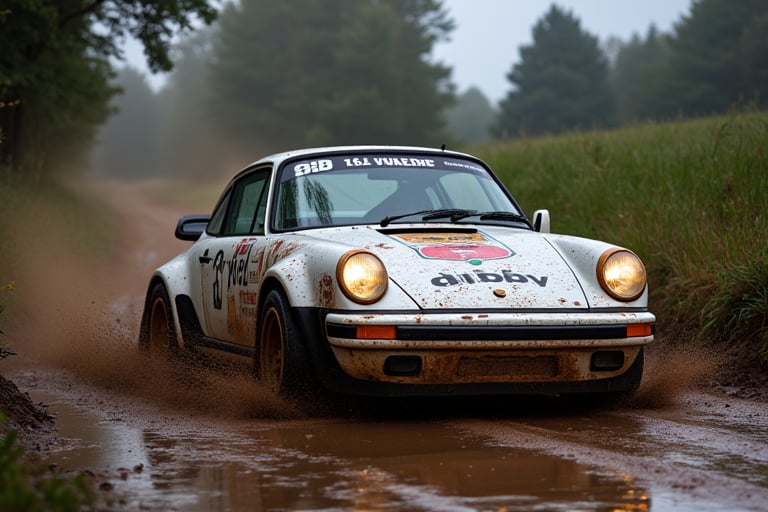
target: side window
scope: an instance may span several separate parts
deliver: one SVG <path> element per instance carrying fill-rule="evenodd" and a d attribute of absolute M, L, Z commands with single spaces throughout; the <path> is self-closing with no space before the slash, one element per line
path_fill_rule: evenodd
<path fill-rule="evenodd" d="M 207 234 L 216 235 L 221 233 L 223 221 L 230 201 L 232 189 L 231 188 L 227 190 L 225 195 L 219 203 L 214 211 L 206 229 Z"/>
<path fill-rule="evenodd" d="M 227 212 L 223 230 L 223 234 L 234 235 L 263 234 L 264 215 L 266 210 L 267 186 L 270 173 L 267 169 L 253 172 L 234 185 L 231 196 L 230 206 Z"/>

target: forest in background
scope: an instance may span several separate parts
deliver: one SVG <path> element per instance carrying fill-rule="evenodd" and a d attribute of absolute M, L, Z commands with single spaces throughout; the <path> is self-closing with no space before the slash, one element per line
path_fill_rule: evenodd
<path fill-rule="evenodd" d="M 0 12 L 0 164 L 5 183 L 27 175 L 37 178 L 58 174 L 107 176 L 136 179 L 152 176 L 211 176 L 230 171 L 266 153 L 303 146 L 368 143 L 461 147 L 473 143 L 624 126 L 646 121 L 708 116 L 743 107 L 765 108 L 768 88 L 768 4 L 759 0 L 696 0 L 668 35 L 652 27 L 627 41 L 601 41 L 582 28 L 577 14 L 552 5 L 532 29 L 532 43 L 510 51 L 509 92 L 498 105 L 492 105 L 477 88 L 456 92 L 449 65 L 432 61 L 433 45 L 449 37 L 456 22 L 448 16 L 440 0 L 295 0 L 283 2 L 252 0 L 214 5 L 204 0 L 131 2 L 127 0 L 7 0 Z M 173 70 L 163 89 L 154 92 L 137 70 L 113 66 L 122 36 L 130 34 L 143 43 L 151 70 Z"/>
<path fill-rule="evenodd" d="M 759 35 L 768 16 L 768 4 L 748 0 L 734 6 L 722 0 L 702 0 L 693 3 L 689 14 L 678 22 L 673 33 L 664 35 L 653 27 L 625 42 L 615 38 L 602 42 L 581 27 L 577 14 L 552 5 L 532 29 L 532 44 L 517 49 L 518 62 L 508 72 L 509 94 L 495 106 L 476 87 L 457 92 L 450 80 L 450 68 L 429 59 L 434 43 L 449 37 L 456 20 L 449 20 L 439 2 L 392 2 L 398 9 L 380 3 L 340 2 L 331 20 L 326 9 L 300 11 L 253 0 L 225 9 L 216 24 L 177 45 L 177 66 L 166 85 L 156 93 L 136 70 L 123 68 L 116 81 L 126 92 L 116 103 L 122 114 L 106 126 L 94 163 L 102 173 L 136 176 L 155 174 L 205 176 L 230 171 L 262 154 L 298 147 L 337 144 L 371 143 L 461 147 L 474 143 L 623 126 L 645 121 L 707 116 L 726 112 L 735 106 L 763 107 L 768 96 L 768 65 Z M 287 37 L 278 33 L 283 26 L 295 27 Z M 421 7 L 409 13 L 406 5 Z"/>

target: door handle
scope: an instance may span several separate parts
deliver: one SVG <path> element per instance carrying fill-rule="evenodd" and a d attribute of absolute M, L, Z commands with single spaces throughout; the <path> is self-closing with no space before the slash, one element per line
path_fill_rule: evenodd
<path fill-rule="evenodd" d="M 207 248 L 203 255 L 199 256 L 199 262 L 202 264 L 209 264 L 212 260 L 212 258 L 208 256 L 208 251 Z"/>

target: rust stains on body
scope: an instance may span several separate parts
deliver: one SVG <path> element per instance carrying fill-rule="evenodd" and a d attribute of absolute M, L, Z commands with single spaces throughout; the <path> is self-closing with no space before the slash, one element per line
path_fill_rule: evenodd
<path fill-rule="evenodd" d="M 321 274 L 319 281 L 319 291 L 318 295 L 320 300 L 320 306 L 324 308 L 335 308 L 335 296 L 332 276 L 328 274 Z"/>

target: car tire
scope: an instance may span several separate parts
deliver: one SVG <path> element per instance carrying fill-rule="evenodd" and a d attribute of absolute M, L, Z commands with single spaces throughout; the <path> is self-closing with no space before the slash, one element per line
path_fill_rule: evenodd
<path fill-rule="evenodd" d="M 308 363 L 307 356 L 286 297 L 279 290 L 272 290 L 266 295 L 261 312 L 256 369 L 262 384 L 274 393 L 287 398 L 302 400 L 310 396 L 312 388 L 312 374 Z"/>
<path fill-rule="evenodd" d="M 644 372 L 645 350 L 644 346 L 639 352 L 631 370 L 631 383 L 624 392 L 625 396 L 631 396 L 639 390 Z"/>
<path fill-rule="evenodd" d="M 179 353 L 174 320 L 169 296 L 165 287 L 162 283 L 157 283 L 152 288 L 147 300 L 143 317 L 139 346 L 142 353 L 154 360 L 161 361 L 169 361 L 177 359 Z"/>

